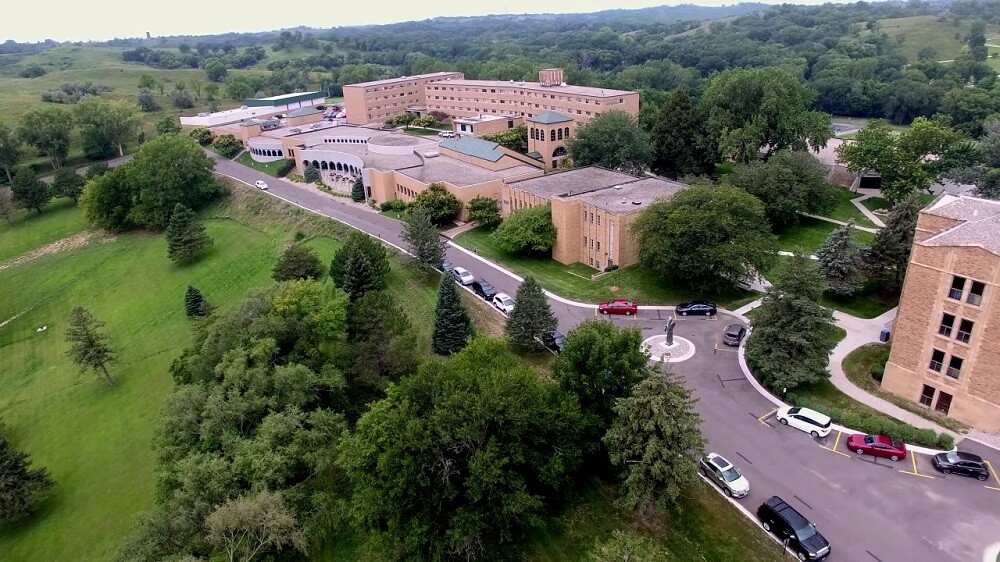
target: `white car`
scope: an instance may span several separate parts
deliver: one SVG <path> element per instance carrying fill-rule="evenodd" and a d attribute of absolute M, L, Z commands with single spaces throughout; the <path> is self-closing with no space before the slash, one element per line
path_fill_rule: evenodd
<path fill-rule="evenodd" d="M 749 494 L 750 486 L 748 481 L 734 465 L 720 455 L 714 453 L 710 453 L 700 461 L 700 467 L 703 474 L 722 488 L 723 492 L 729 497 L 742 498 Z"/>
<path fill-rule="evenodd" d="M 443 131 L 438 133 L 438 136 L 442 138 L 448 139 L 455 138 L 456 136 L 455 132 L 449 131 Z"/>
<path fill-rule="evenodd" d="M 454 267 L 451 271 L 452 275 L 457 282 L 462 285 L 470 285 L 474 281 L 474 277 L 467 269 L 460 267 Z"/>
<path fill-rule="evenodd" d="M 790 407 L 786 406 L 779 409 L 775 415 L 778 420 L 781 424 L 790 426 L 810 434 L 814 437 L 825 437 L 830 434 L 832 427 L 832 423 L 831 418 L 823 414 L 804 407 Z"/>
<path fill-rule="evenodd" d="M 268 190 L 268 184 L 264 181 L 260 180 L 256 180 L 254 184 L 256 188 L 263 190 Z"/>
<path fill-rule="evenodd" d="M 493 299 L 493 306 L 499 310 L 505 315 L 510 315 L 514 308 L 515 304 L 514 300 L 508 295 L 504 293 L 497 293 Z"/>

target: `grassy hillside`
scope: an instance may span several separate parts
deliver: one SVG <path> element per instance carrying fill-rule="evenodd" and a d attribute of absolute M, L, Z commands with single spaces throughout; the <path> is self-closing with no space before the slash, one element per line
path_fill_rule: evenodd
<path fill-rule="evenodd" d="M 916 61 L 918 52 L 925 47 L 931 47 L 937 51 L 937 60 L 951 60 L 960 54 L 964 45 L 964 38 L 968 34 L 971 23 L 968 19 L 957 22 L 950 20 L 939 20 L 938 16 L 927 15 L 903 18 L 885 19 L 878 21 L 879 30 L 900 41 L 900 52 L 911 62 Z M 1000 33 L 1000 26 L 991 25 L 987 27 L 987 37 Z"/>

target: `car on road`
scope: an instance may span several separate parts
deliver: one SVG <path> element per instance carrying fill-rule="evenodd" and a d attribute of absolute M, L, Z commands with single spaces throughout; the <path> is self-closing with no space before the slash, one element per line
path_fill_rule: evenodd
<path fill-rule="evenodd" d="M 828 558 L 831 552 L 831 545 L 812 523 L 786 502 L 777 496 L 772 496 L 758 508 L 757 515 L 765 532 L 773 532 L 777 538 L 789 547 L 800 561 L 818 561 Z"/>
<path fill-rule="evenodd" d="M 705 476 L 720 486 L 727 497 L 742 498 L 749 494 L 750 486 L 747 480 L 735 466 L 723 457 L 715 453 L 710 453 L 700 460 L 700 469 Z"/>
<path fill-rule="evenodd" d="M 268 190 L 268 184 L 264 181 L 260 180 L 256 180 L 254 184 L 256 188 L 263 190 Z"/>
<path fill-rule="evenodd" d="M 471 284 L 472 291 L 478 296 L 491 303 L 493 298 L 497 293 L 497 292 L 493 285 L 483 279 L 478 279 Z"/>
<path fill-rule="evenodd" d="M 449 274 L 454 270 L 454 266 L 452 262 L 448 261 L 443 261 L 441 265 L 441 268 L 443 272 L 445 272 Z"/>
<path fill-rule="evenodd" d="M 443 131 L 438 133 L 438 136 L 442 138 L 448 139 L 455 138 L 456 134 L 452 131 Z"/>
<path fill-rule="evenodd" d="M 552 331 L 546 332 L 542 335 L 542 342 L 545 347 L 556 354 L 561 353 L 566 341 L 566 336 L 556 329 Z"/>
<path fill-rule="evenodd" d="M 461 267 L 454 267 L 451 271 L 452 276 L 459 284 L 467 286 L 471 284 L 475 279 L 473 275 L 466 269 Z"/>
<path fill-rule="evenodd" d="M 775 415 L 780 424 L 790 426 L 810 434 L 814 437 L 826 437 L 832 431 L 832 421 L 828 416 L 807 408 L 797 406 L 793 407 L 785 406 L 777 410 Z"/>
<path fill-rule="evenodd" d="M 981 481 L 986 481 L 990 476 L 990 471 L 983 459 L 980 456 L 970 453 L 955 451 L 936 454 L 932 459 L 932 463 L 936 470 L 944 474 L 955 474 L 974 477 Z"/>
<path fill-rule="evenodd" d="M 675 313 L 681 316 L 695 315 L 714 316 L 717 312 L 717 304 L 708 301 L 696 300 L 678 304 L 675 308 Z"/>
<path fill-rule="evenodd" d="M 606 315 L 615 314 L 623 314 L 628 316 L 637 314 L 638 305 L 636 302 L 622 299 L 617 299 L 609 302 L 603 302 L 598 305 L 598 311 L 602 314 Z"/>
<path fill-rule="evenodd" d="M 882 435 L 852 434 L 847 441 L 847 448 L 859 455 L 869 455 L 875 457 L 887 458 L 893 461 L 897 461 L 906 458 L 907 452 L 905 444 L 901 442 Z"/>
<path fill-rule="evenodd" d="M 745 336 L 747 331 L 746 327 L 737 323 L 728 325 L 723 332 L 722 340 L 724 344 L 731 346 L 739 346 Z"/>
<path fill-rule="evenodd" d="M 493 306 L 499 310 L 505 315 L 509 315 L 513 310 L 515 305 L 515 300 L 505 293 L 498 293 L 492 298 Z"/>

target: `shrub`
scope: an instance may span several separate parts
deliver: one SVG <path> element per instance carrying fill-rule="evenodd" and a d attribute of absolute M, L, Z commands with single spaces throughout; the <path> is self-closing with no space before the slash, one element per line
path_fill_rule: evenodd
<path fill-rule="evenodd" d="M 200 127 L 193 130 L 189 133 L 191 137 L 197 141 L 200 145 L 205 146 L 212 142 L 212 136 L 210 132 L 207 128 Z"/>
<path fill-rule="evenodd" d="M 282 162 L 278 169 L 276 171 L 276 177 L 284 177 L 290 173 L 295 167 L 295 161 L 290 159 Z"/>
<path fill-rule="evenodd" d="M 169 94 L 171 101 L 176 108 L 185 109 L 194 107 L 195 103 L 194 96 L 189 92 L 185 90 L 175 90 Z"/>
<path fill-rule="evenodd" d="M 316 168 L 310 165 L 307 165 L 304 170 L 304 177 L 306 182 L 310 183 L 314 183 L 321 180 L 320 171 Z"/>
<path fill-rule="evenodd" d="M 395 199 L 381 204 L 379 209 L 383 212 L 396 211 L 400 212 L 405 211 L 407 207 L 407 203 L 404 201 L 399 199 Z"/>
<path fill-rule="evenodd" d="M 42 76 L 47 73 L 46 69 L 40 65 L 36 64 L 31 64 L 21 69 L 18 75 L 22 78 L 33 78 Z"/>
<path fill-rule="evenodd" d="M 242 148 L 241 144 L 233 135 L 227 134 L 225 135 L 221 135 L 214 140 L 212 144 L 213 148 L 225 157 L 230 158 L 236 155 Z"/>
<path fill-rule="evenodd" d="M 937 448 L 941 449 L 950 450 L 955 447 L 954 440 L 949 434 L 942 433 L 938 436 L 937 443 Z"/>

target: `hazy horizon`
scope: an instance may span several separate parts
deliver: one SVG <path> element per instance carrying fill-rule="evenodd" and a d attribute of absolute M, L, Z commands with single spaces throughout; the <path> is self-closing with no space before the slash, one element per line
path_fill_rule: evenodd
<path fill-rule="evenodd" d="M 431 14 L 419 3 L 401 3 L 396 0 L 370 0 L 361 4 L 326 9 L 320 13 L 306 14 L 302 8 L 266 13 L 256 10 L 241 10 L 237 6 L 192 0 L 174 0 L 167 10 L 151 10 L 147 13 L 137 12 L 134 3 L 123 0 L 97 0 L 87 3 L 68 0 L 55 0 L 45 7 L 60 16 L 54 19 L 31 17 L 20 10 L 28 10 L 24 4 L 8 12 L 20 20 L 14 29 L 6 27 L 2 41 L 37 42 L 49 39 L 56 41 L 104 41 L 116 38 L 144 37 L 147 31 L 153 36 L 202 35 L 271 31 L 299 27 L 327 28 L 345 26 L 386 24 L 440 17 L 554 13 L 558 14 L 595 12 L 613 9 L 632 9 L 656 6 L 675 6 L 687 4 L 711 7 L 728 6 L 750 2 L 703 0 L 669 3 L 645 0 L 555 0 L 547 4 L 544 12 L 537 12 L 538 3 L 525 0 L 503 0 L 499 3 L 463 0 L 436 0 Z M 790 2 L 779 0 L 759 0 L 765 4 L 822 4 L 824 0 L 801 0 Z M 319 12 L 321 8 L 306 8 Z"/>

